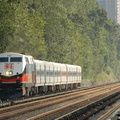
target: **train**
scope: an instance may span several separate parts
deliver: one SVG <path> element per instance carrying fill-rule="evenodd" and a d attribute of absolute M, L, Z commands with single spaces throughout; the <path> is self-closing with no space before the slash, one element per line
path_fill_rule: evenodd
<path fill-rule="evenodd" d="M 33 56 L 22 53 L 7 52 L 5 53 L 0 53 L 0 99 L 8 99 L 17 98 L 23 96 L 31 96 L 35 94 L 43 94 L 56 92 L 64 90 L 72 89 L 77 88 L 81 86 L 81 66 L 52 62 L 45 61 L 34 59 Z"/>

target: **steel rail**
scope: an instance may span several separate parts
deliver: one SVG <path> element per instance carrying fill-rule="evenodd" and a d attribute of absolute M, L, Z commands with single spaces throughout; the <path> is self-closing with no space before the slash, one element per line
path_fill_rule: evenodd
<path fill-rule="evenodd" d="M 40 103 L 40 101 L 39 102 L 37 101 L 32 102 L 34 103 L 34 105 L 31 103 L 26 103 L 26 105 L 24 104 L 19 105 L 6 108 L 0 109 L 0 119 L 5 119 L 12 116 L 19 114 L 25 113 L 26 112 L 33 111 L 33 110 L 49 106 L 54 104 L 61 103 L 61 101 L 66 101 L 70 99 L 74 99 L 73 98 L 75 99 L 75 95 L 74 97 L 72 92 L 72 95 L 70 92 L 69 98 L 66 99 L 65 95 L 62 95 L 62 100 L 60 100 L 60 96 L 55 97 L 46 99 L 45 100 L 41 100 L 42 101 L 41 103 L 45 101 L 47 101 L 47 103 L 43 105 L 44 104 L 37 104 L 35 103 Z M 88 92 L 87 93 L 83 93 L 87 90 L 83 91 L 82 92 L 81 91 L 77 92 L 76 98 L 79 96 L 83 95 L 90 94 L 90 89 L 86 91 Z M 104 94 L 109 94 L 107 93 L 113 90 L 111 90 L 112 88 L 110 85 L 109 88 L 99 88 L 99 92 L 100 91 L 104 90 L 102 89 L 107 89 L 107 92 L 104 92 Z M 91 98 L 88 98 L 85 100 L 89 102 L 90 99 L 95 98 L 99 98 L 95 96 Z M 98 90 L 92 89 L 91 92 L 94 93 L 98 91 Z M 85 101 L 81 100 L 83 101 L 79 101 L 78 104 L 82 103 L 82 105 Z M 114 88 L 114 91 L 118 90 L 116 89 L 118 88 Z M 82 93 L 82 94 L 77 94 L 80 93 L 81 92 Z M 26 108 L 23 108 L 24 105 Z M 101 97 L 102 95 L 101 93 L 101 96 L 98 96 Z M 58 100 L 55 99 L 56 97 Z M 53 100 L 53 98 L 54 99 L 54 103 Z M 51 100 L 52 102 L 49 101 Z M 66 96 L 68 96 L 67 94 Z M 26 106 L 27 104 L 27 108 Z M 32 105 L 34 106 L 31 106 Z M 15 110 L 16 109 L 18 110 Z"/>
<path fill-rule="evenodd" d="M 41 120 L 48 119 L 50 117 L 55 115 L 56 114 L 60 114 L 58 113 L 66 111 L 66 109 L 74 108 L 76 106 L 85 104 L 89 104 L 89 103 L 97 100 L 101 98 L 107 96 L 105 95 L 116 93 L 116 90 L 119 88 L 115 88 L 117 89 L 111 90 L 107 92 L 102 93 L 96 96 L 81 100 L 81 101 L 76 102 L 72 104 L 67 105 L 53 110 L 47 112 L 36 116 L 28 119 L 26 120 L 35 120 L 40 119 Z M 120 91 L 120 86 L 119 89 Z"/>
<path fill-rule="evenodd" d="M 118 104 L 106 113 L 104 115 L 97 119 L 98 120 L 105 120 L 113 114 L 116 110 L 120 108 L 120 103 Z"/>
<path fill-rule="evenodd" d="M 1 108 L 0 110 L 0 114 L 4 112 L 5 110 L 5 112 L 8 111 L 9 111 L 23 107 L 26 107 L 32 105 L 39 104 L 43 102 L 48 102 L 59 99 L 59 100 L 63 98 L 65 98 L 61 101 L 63 101 L 67 100 L 72 99 L 73 95 L 75 95 L 73 96 L 77 95 L 76 98 L 82 96 L 87 95 L 89 92 L 89 94 L 92 93 L 97 93 L 95 92 L 102 90 L 100 91 L 105 90 L 106 88 L 107 87 L 108 87 L 112 88 L 111 85 L 109 86 L 107 86 L 102 88 L 99 87 L 99 90 L 98 88 L 94 88 L 87 90 L 82 91 L 78 91 L 76 92 L 63 95 L 53 97 L 45 99 L 40 100 L 27 103 L 21 104 L 16 105 L 4 108 Z M 66 97 L 69 97 L 70 95 L 70 98 L 66 99 Z M 113 87 L 115 87 L 114 85 Z M 110 88 L 108 88 L 106 89 L 108 89 Z M 57 101 L 56 102 L 57 104 Z"/>

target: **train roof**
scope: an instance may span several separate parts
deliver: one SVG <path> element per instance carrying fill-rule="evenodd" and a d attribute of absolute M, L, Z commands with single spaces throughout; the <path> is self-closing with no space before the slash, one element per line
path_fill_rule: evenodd
<path fill-rule="evenodd" d="M 26 56 L 30 56 L 33 57 L 30 55 L 28 55 L 24 53 L 20 53 L 10 52 L 6 52 L 4 53 L 0 53 L 0 57 L 2 55 L 17 55 Z"/>
<path fill-rule="evenodd" d="M 55 62 L 45 61 L 35 59 L 33 60 L 37 63 L 46 63 L 56 65 L 63 65 L 69 67 L 77 67 L 81 68 L 81 66 L 68 64 L 60 63 Z"/>
<path fill-rule="evenodd" d="M 61 65 L 65 65 L 69 67 L 73 67 L 74 66 L 82 68 L 80 67 L 82 66 L 68 64 L 60 63 L 54 62 L 46 61 L 35 59 L 33 60 L 37 63 L 42 62 L 52 64 Z M 8 52 L 4 53 L 0 53 L 0 56 L 9 55 L 16 55 L 17 57 L 17 55 L 30 57 L 34 58 L 32 57 L 34 56 L 28 55 L 25 53 L 19 53 L 11 52 Z"/>

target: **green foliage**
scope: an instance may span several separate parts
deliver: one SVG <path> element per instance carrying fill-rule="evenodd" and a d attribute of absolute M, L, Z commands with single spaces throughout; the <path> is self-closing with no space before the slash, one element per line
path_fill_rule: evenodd
<path fill-rule="evenodd" d="M 12 34 L 14 31 L 15 30 L 13 25 L 14 23 L 13 11 L 14 9 L 10 6 L 12 5 L 8 5 L 4 0 L 4 2 L 0 2 L 0 50 L 1 52 L 5 51 L 5 50 L 7 46 L 8 44 L 9 46 L 10 41 L 12 38 L 13 37 Z"/>
<path fill-rule="evenodd" d="M 67 0 L 69 1 L 61 0 L 21 0 L 23 1 L 17 0 L 4 0 L 0 2 L 0 44 L 1 42 L 0 52 L 10 51 L 17 52 L 25 52 L 32 55 L 36 58 L 50 61 L 71 64 L 76 64 L 82 66 L 83 75 L 83 79 L 90 81 L 90 80 L 94 83 L 100 81 L 100 79 L 105 82 L 112 78 L 113 80 L 120 78 L 119 73 L 120 75 L 120 26 L 115 23 L 111 20 L 107 19 L 106 12 L 97 4 L 95 0 Z"/>
<path fill-rule="evenodd" d="M 2 34 L 6 37 L 5 44 L 9 43 L 9 44 L 5 50 L 6 51 L 21 52 L 25 52 L 29 54 L 34 55 L 34 57 L 36 57 L 40 56 L 41 58 L 45 58 L 46 54 L 46 47 L 45 42 L 43 37 L 44 35 L 44 31 L 45 21 L 39 15 L 38 11 L 37 11 L 31 7 L 33 3 L 32 2 L 32 1 L 27 2 L 23 0 L 22 2 L 9 1 L 2 5 L 2 7 L 4 7 L 3 12 L 2 14 L 6 16 L 4 19 L 4 17 L 0 18 L 3 19 L 3 23 L 1 27 L 2 27 L 4 31 L 2 32 L 5 34 Z M 9 30 L 10 29 L 14 28 L 14 31 L 7 30 L 6 33 L 4 29 L 8 29 L 9 26 Z M 8 14 L 7 16 L 6 11 L 8 9 Z M 11 38 L 12 37 L 13 38 L 9 39 L 9 34 Z M 2 38 L 1 40 L 3 41 Z M 2 8 L 1 11 L 2 12 Z"/>
<path fill-rule="evenodd" d="M 101 72 L 101 73 L 97 75 L 96 80 L 96 84 L 102 84 L 108 82 L 112 82 L 111 79 L 112 79 L 109 75 L 104 72 Z M 107 81 L 106 82 L 106 80 L 107 80 Z"/>

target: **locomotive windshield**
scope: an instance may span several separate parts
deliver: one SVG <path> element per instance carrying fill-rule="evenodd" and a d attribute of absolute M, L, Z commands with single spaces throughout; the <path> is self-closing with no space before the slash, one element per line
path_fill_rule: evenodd
<path fill-rule="evenodd" d="M 10 62 L 22 62 L 22 57 L 11 57 L 10 60 Z"/>
<path fill-rule="evenodd" d="M 0 62 L 8 62 L 8 57 L 1 57 L 0 60 Z"/>

